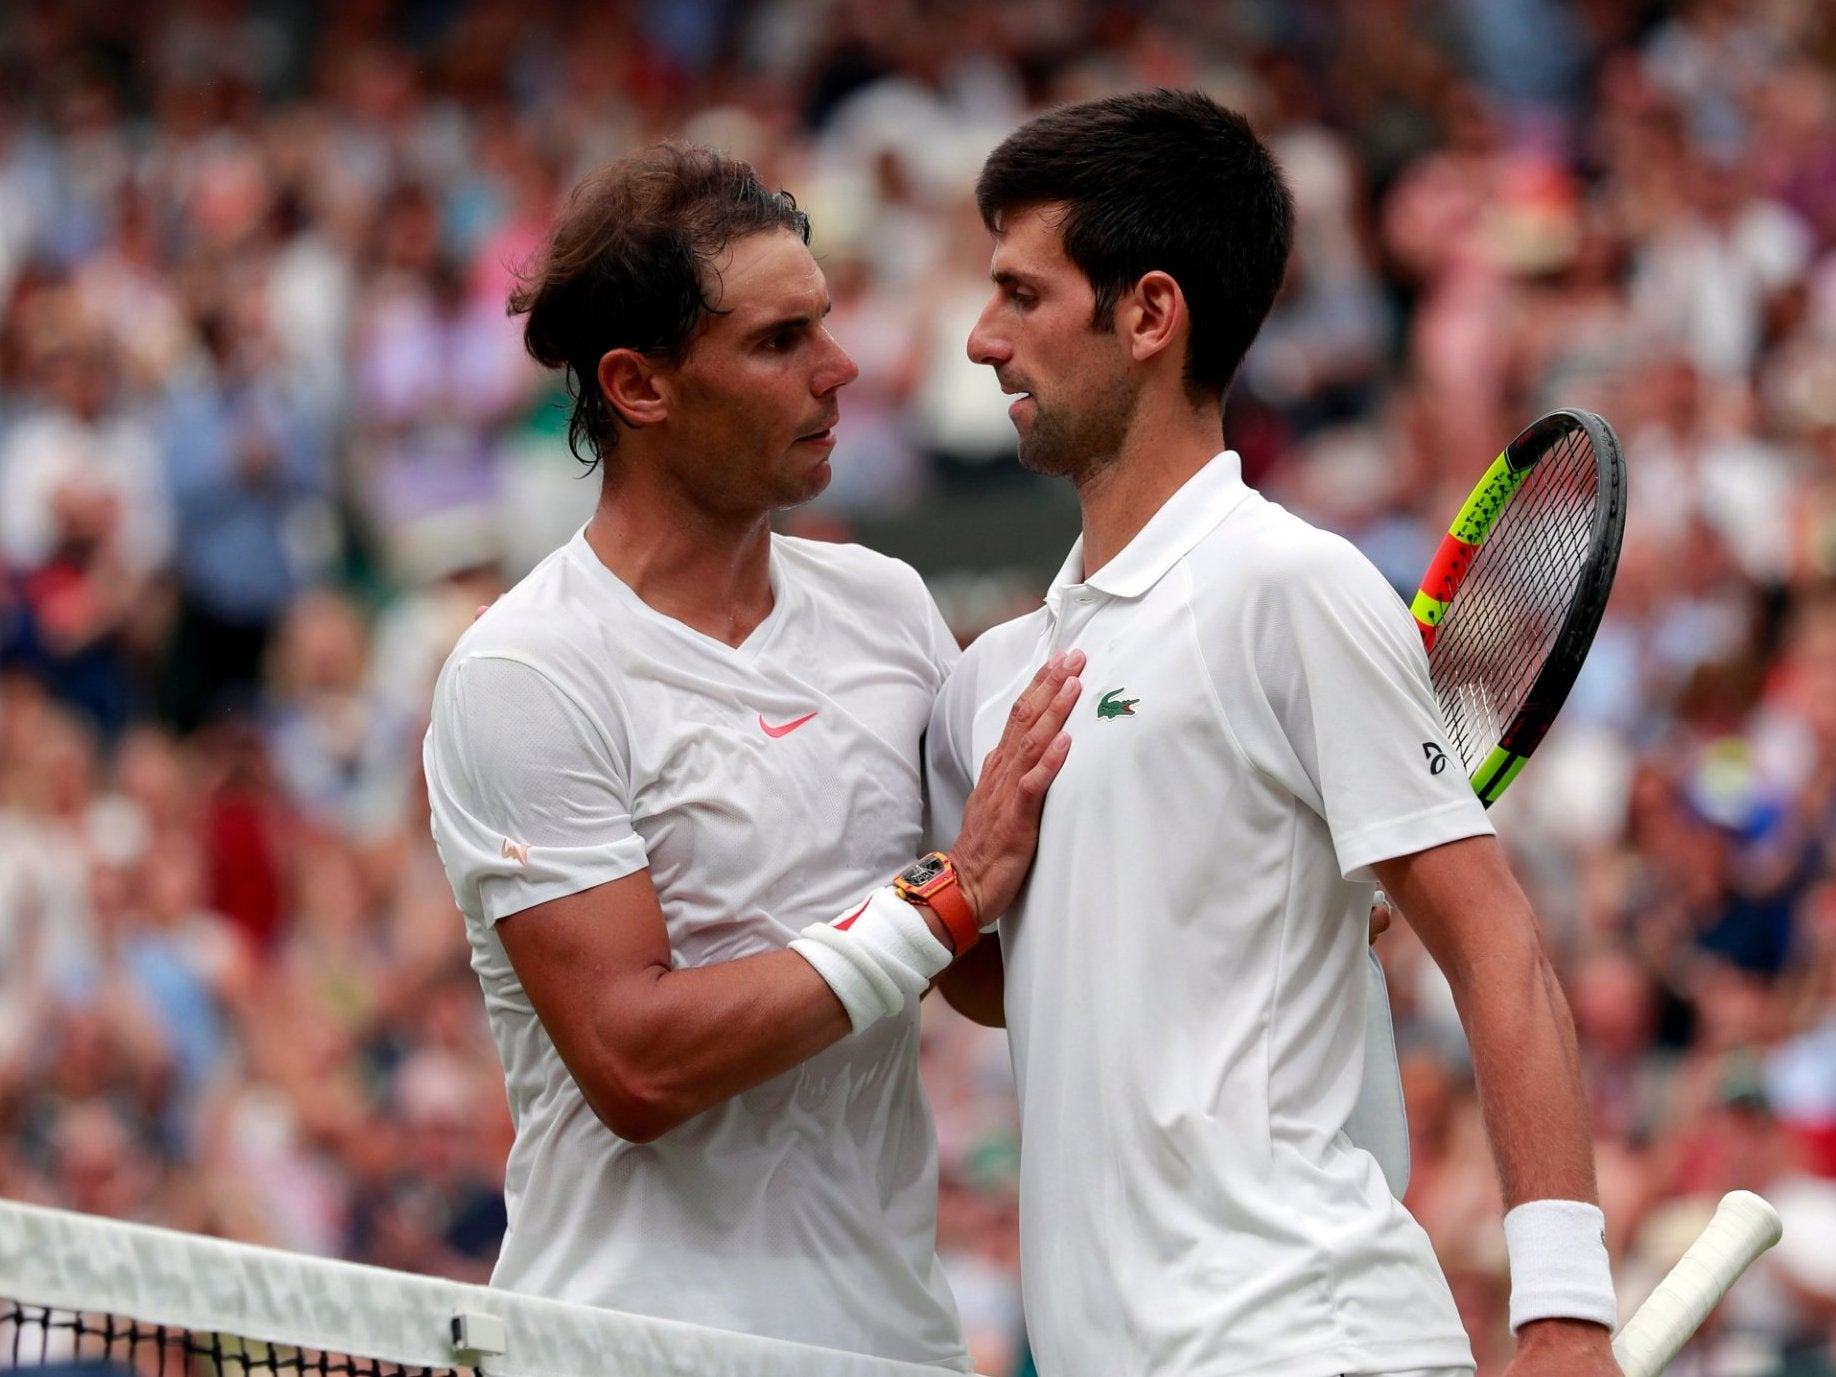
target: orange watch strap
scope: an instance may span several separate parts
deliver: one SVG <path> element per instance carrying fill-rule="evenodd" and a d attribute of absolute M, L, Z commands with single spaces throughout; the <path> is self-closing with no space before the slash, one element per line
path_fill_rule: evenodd
<path fill-rule="evenodd" d="M 953 954 L 960 957 L 980 937 L 980 925 L 952 869 L 948 882 L 937 887 L 935 891 L 923 896 L 911 896 L 932 910 L 943 922 L 951 937 Z"/>

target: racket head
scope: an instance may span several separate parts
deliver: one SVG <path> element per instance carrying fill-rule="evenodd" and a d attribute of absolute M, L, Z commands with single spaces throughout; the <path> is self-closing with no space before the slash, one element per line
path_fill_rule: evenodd
<path fill-rule="evenodd" d="M 1617 437 L 1604 419 L 1588 411 L 1566 407 L 1539 418 L 1515 437 L 1488 469 L 1450 526 L 1411 605 L 1428 652 L 1430 674 L 1452 746 L 1486 807 L 1500 797 L 1541 741 L 1570 692 L 1601 621 L 1615 576 L 1625 520 L 1625 467 Z"/>

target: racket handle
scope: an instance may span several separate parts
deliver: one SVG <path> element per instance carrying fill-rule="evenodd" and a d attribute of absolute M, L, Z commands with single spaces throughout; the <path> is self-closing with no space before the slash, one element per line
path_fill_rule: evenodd
<path fill-rule="evenodd" d="M 1668 1365 L 1748 1266 L 1783 1236 L 1778 1214 L 1764 1198 L 1742 1189 L 1725 1194 L 1707 1227 L 1613 1339 L 1614 1355 L 1628 1377 L 1655 1377 Z"/>

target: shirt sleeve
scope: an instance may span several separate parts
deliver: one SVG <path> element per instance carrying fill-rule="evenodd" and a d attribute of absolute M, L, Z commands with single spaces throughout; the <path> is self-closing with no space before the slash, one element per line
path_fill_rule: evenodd
<path fill-rule="evenodd" d="M 1418 633 L 1397 595 L 1355 547 L 1337 537 L 1310 531 L 1310 537 L 1265 561 L 1261 578 L 1244 599 L 1240 662 L 1208 652 L 1226 712 L 1251 763 L 1312 807 L 1328 825 L 1345 879 L 1369 882 L 1373 863 L 1493 830 L 1447 740 Z"/>
<path fill-rule="evenodd" d="M 601 724 L 541 670 L 518 659 L 480 655 L 453 662 L 439 684 L 423 753 L 434 838 L 460 907 L 493 923 L 518 911 L 623 877 L 647 866 L 645 844 L 633 828 L 627 763 Z"/>

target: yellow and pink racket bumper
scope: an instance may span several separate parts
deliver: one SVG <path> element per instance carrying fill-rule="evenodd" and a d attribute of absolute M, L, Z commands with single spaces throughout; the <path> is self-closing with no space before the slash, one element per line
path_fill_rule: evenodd
<path fill-rule="evenodd" d="M 1412 601 L 1411 610 L 1422 636 L 1425 650 L 1433 650 L 1438 629 L 1496 519 L 1529 472 L 1530 466 L 1516 467 L 1507 449 L 1494 460 L 1444 537 Z M 1504 744 L 1496 746 L 1470 778 L 1476 793 L 1488 805 L 1511 784 L 1527 759 Z"/>

